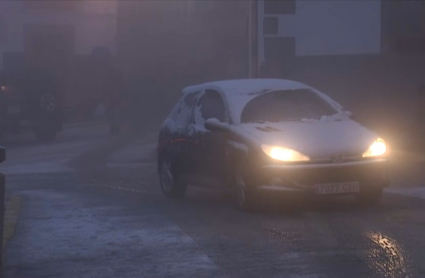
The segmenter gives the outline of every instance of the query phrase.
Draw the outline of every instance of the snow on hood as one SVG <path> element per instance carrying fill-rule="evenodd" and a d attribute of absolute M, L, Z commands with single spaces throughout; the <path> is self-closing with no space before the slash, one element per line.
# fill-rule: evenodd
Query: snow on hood
<path fill-rule="evenodd" d="M 271 123 L 257 123 L 236 125 L 231 128 L 233 131 L 258 144 L 258 145 L 265 144 L 276 146 L 281 146 L 295 150 L 314 159 L 341 156 L 357 156 L 362 154 L 373 142 L 378 136 L 359 124 L 351 120 L 344 120 L 340 121 L 330 120 L 309 120 L 307 121 Z"/>

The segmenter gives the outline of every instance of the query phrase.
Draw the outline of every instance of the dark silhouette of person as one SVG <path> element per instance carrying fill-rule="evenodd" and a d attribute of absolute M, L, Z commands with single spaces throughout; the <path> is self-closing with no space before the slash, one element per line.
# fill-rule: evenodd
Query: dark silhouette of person
<path fill-rule="evenodd" d="M 126 88 L 124 79 L 119 69 L 118 69 L 113 65 L 112 56 L 109 50 L 104 47 L 95 47 L 91 54 L 91 75 L 92 73 L 91 84 L 92 94 L 97 104 L 101 102 L 104 104 L 106 111 L 106 116 L 109 123 L 111 133 L 119 133 L 121 128 L 123 114 L 121 109 L 125 96 Z"/>

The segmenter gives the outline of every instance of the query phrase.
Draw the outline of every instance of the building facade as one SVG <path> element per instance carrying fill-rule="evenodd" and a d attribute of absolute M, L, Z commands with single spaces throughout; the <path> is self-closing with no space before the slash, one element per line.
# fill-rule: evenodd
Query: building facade
<path fill-rule="evenodd" d="M 290 71 L 299 66 L 305 69 L 309 60 L 316 65 L 330 63 L 329 66 L 339 70 L 337 64 L 350 66 L 362 61 L 370 60 L 375 64 L 377 59 L 384 59 L 390 56 L 401 56 L 409 54 L 425 54 L 425 5 L 424 1 L 374 0 L 370 1 L 354 0 L 343 0 L 337 1 L 331 0 L 317 1 L 295 0 L 275 1 L 260 0 L 254 1 L 257 14 L 257 50 L 256 54 L 257 66 L 267 61 L 271 61 Z"/>
<path fill-rule="evenodd" d="M 248 46 L 247 29 L 249 1 L 219 1 L 183 0 L 181 1 L 119 1 L 118 6 L 117 39 L 117 59 L 126 76 L 132 90 L 139 94 L 146 105 L 142 110 L 149 115 L 159 113 L 161 117 L 165 114 L 180 96 L 181 88 L 188 85 L 218 79 L 247 77 Z"/>
<path fill-rule="evenodd" d="M 95 46 L 105 46 L 113 53 L 115 52 L 116 20 L 116 1 L 37 1 L 29 0 L 25 1 L 15 0 L 13 1 L 0 1 L 0 70 L 11 71 L 20 70 L 29 66 L 39 66 L 52 69 L 57 72 L 64 84 L 64 94 L 70 105 L 74 105 L 78 94 L 69 84 L 81 79 L 72 73 L 78 72 L 87 57 Z"/>
<path fill-rule="evenodd" d="M 294 57 L 340 55 L 379 54 L 381 47 L 381 1 L 304 1 L 300 0 L 272 1 L 259 0 L 258 5 L 259 20 L 258 29 L 260 39 L 258 43 L 259 57 L 260 62 L 268 59 L 281 60 L 290 59 Z"/>
<path fill-rule="evenodd" d="M 240 53 L 242 48 L 245 52 L 248 44 L 246 36 L 247 30 L 247 1 L 212 1 L 188 0 L 186 1 L 119 1 L 118 8 L 117 54 L 124 67 L 131 73 L 136 69 L 146 75 L 159 76 L 152 72 L 159 71 L 164 75 L 166 71 L 168 76 L 186 74 L 194 76 L 204 70 L 214 72 L 213 68 L 218 67 L 221 62 L 235 60 L 241 57 L 245 63 L 247 59 L 247 53 Z M 231 75 L 241 75 L 230 67 L 216 70 Z M 246 65 L 240 68 L 246 72 Z"/>
<path fill-rule="evenodd" d="M 143 96 L 160 104 L 167 102 L 166 111 L 179 95 L 179 88 L 187 85 L 211 80 L 260 76 L 262 67 L 265 61 L 271 62 L 279 77 L 294 79 L 316 86 L 325 91 L 346 96 L 374 91 L 389 92 L 391 88 L 375 88 L 380 84 L 389 84 L 400 80 L 393 76 L 400 72 L 409 76 L 413 85 L 419 80 L 425 61 L 421 56 L 425 49 L 424 31 L 425 21 L 425 1 L 403 0 L 370 0 L 282 0 L 222 1 L 182 0 L 178 1 L 120 1 L 118 5 L 117 57 L 135 89 Z M 391 87 L 395 88 L 406 86 L 400 83 Z"/>

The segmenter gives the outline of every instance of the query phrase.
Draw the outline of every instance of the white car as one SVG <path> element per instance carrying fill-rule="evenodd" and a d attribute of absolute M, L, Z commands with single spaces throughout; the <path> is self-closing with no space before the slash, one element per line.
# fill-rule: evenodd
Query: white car
<path fill-rule="evenodd" d="M 298 82 L 276 79 L 249 79 L 212 82 L 185 88 L 182 97 L 164 123 L 159 134 L 158 151 L 158 169 L 162 191 L 168 197 L 181 197 L 185 194 L 188 184 L 192 185 L 216 187 L 234 187 L 239 206 L 250 209 L 255 202 L 260 190 L 272 190 L 320 195 L 332 195 L 351 194 L 356 196 L 358 200 L 367 204 L 376 204 L 380 199 L 383 188 L 389 185 L 386 166 L 387 147 L 384 140 L 376 134 L 351 119 L 350 114 L 328 96 L 309 86 Z"/>

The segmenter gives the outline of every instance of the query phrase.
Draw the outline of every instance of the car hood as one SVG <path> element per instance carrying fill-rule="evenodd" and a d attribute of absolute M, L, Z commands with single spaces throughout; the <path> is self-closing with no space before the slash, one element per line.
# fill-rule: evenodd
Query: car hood
<path fill-rule="evenodd" d="M 297 151 L 314 159 L 326 158 L 342 156 L 359 156 L 364 153 L 378 136 L 373 132 L 369 130 L 352 120 L 344 120 L 340 121 L 310 121 L 290 122 L 272 123 L 250 124 L 242 124 L 235 127 L 234 131 L 248 140 L 260 146 L 263 144 L 286 147 Z"/>

